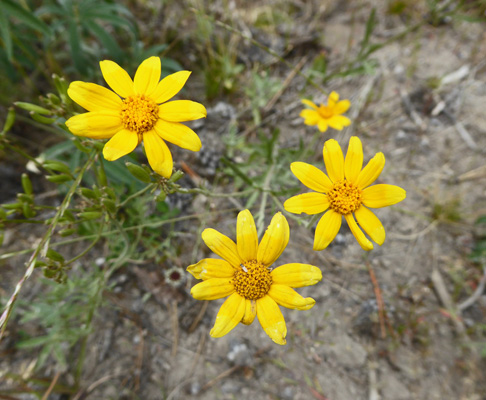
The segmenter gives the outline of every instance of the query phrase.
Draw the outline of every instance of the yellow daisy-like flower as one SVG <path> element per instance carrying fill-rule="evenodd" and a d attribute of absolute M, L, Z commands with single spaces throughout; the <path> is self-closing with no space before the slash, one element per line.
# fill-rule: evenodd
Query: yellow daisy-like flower
<path fill-rule="evenodd" d="M 311 298 L 304 298 L 291 288 L 313 285 L 322 280 L 322 272 L 316 267 L 308 264 L 292 263 L 283 265 L 274 269 L 270 268 L 287 246 L 289 238 L 289 226 L 287 220 L 280 212 L 275 214 L 259 245 L 258 238 L 253 216 L 248 209 L 239 213 L 237 220 L 237 243 L 213 229 L 205 229 L 202 234 L 203 240 L 212 251 L 223 258 L 224 260 L 208 258 L 186 268 L 196 279 L 204 280 L 192 288 L 191 295 L 198 300 L 214 300 L 229 296 L 223 304 L 217 315 L 215 324 L 210 333 L 211 337 L 223 337 L 241 322 L 247 325 L 251 324 L 256 316 L 264 330 L 273 341 L 282 345 L 286 343 L 286 324 L 278 305 L 293 309 L 307 310 L 313 307 L 315 300 Z"/>
<path fill-rule="evenodd" d="M 357 137 L 351 137 L 345 160 L 340 146 L 337 141 L 333 139 L 326 141 L 323 150 L 324 161 L 328 175 L 312 165 L 302 162 L 295 162 L 291 164 L 291 169 L 295 176 L 306 186 L 314 191 L 289 198 L 284 204 L 284 208 L 289 212 L 298 214 L 303 213 L 311 215 L 322 213 L 327 210 L 318 223 L 315 231 L 314 250 L 324 250 L 336 236 L 341 226 L 343 215 L 346 220 L 351 231 L 363 249 L 368 251 L 373 249 L 373 245 L 360 228 L 358 223 L 374 242 L 380 245 L 385 241 L 385 231 L 383 225 L 369 208 L 379 208 L 395 204 L 406 198 L 405 190 L 397 186 L 386 184 L 379 184 L 370 186 L 378 177 L 382 171 L 385 164 L 385 156 L 380 152 L 376 154 L 362 170 L 363 154 L 361 140 Z"/>
<path fill-rule="evenodd" d="M 89 112 L 69 118 L 65 124 L 74 135 L 98 139 L 111 139 L 104 145 L 103 154 L 106 160 L 113 161 L 131 152 L 143 141 L 149 164 L 155 172 L 167 178 L 171 177 L 173 166 L 172 155 L 164 140 L 192 151 L 200 151 L 201 141 L 195 132 L 180 122 L 189 121 L 205 117 L 207 113 L 204 105 L 188 100 L 179 100 L 167 102 L 181 90 L 191 73 L 190 71 L 180 71 L 166 77 L 160 81 L 161 71 L 160 57 L 150 57 L 141 63 L 137 70 L 133 81 L 125 70 L 113 61 L 106 60 L 100 62 L 101 71 L 105 80 L 113 91 L 97 84 L 77 81 L 71 83 L 68 90 L 68 96 Z"/>
<path fill-rule="evenodd" d="M 334 91 L 329 95 L 327 105 L 320 104 L 319 107 L 312 101 L 304 99 L 302 103 L 312 108 L 310 109 L 305 109 L 301 111 L 300 116 L 304 118 L 304 124 L 312 126 L 316 124 L 320 132 L 325 132 L 330 127 L 337 130 L 341 130 L 345 127 L 350 125 L 351 123 L 350 119 L 341 115 L 349 109 L 350 105 L 350 100 L 343 100 L 339 101 L 339 95 Z"/>

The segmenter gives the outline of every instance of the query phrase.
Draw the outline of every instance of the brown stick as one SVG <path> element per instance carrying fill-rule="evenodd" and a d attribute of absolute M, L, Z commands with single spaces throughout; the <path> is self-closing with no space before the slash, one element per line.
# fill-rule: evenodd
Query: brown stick
<path fill-rule="evenodd" d="M 199 312 L 194 320 L 188 330 L 189 333 L 191 333 L 195 330 L 199 323 L 202 319 L 207 309 L 209 302 L 207 301 L 205 301 Z"/>
<path fill-rule="evenodd" d="M 58 372 L 55 376 L 44 395 L 43 394 L 42 400 L 47 400 L 49 396 L 56 384 L 59 377 L 60 377 L 61 373 L 62 372 Z"/>
<path fill-rule="evenodd" d="M 370 263 L 367 263 L 369 274 L 372 282 L 377 303 L 380 324 L 381 336 L 383 340 L 386 336 L 385 322 L 384 309 L 384 305 L 380 289 L 375 275 Z"/>
<path fill-rule="evenodd" d="M 308 59 L 308 56 L 304 56 L 294 68 L 293 68 L 284 81 L 281 88 L 277 92 L 264 107 L 262 110 L 264 114 L 265 113 L 272 109 L 274 105 L 278 100 L 294 78 L 300 70 L 304 65 Z"/>
<path fill-rule="evenodd" d="M 220 380 L 230 375 L 234 372 L 242 367 L 238 365 L 236 365 L 231 368 L 223 372 L 219 375 L 208 382 L 201 388 L 201 392 L 206 390 L 212 386 Z"/>

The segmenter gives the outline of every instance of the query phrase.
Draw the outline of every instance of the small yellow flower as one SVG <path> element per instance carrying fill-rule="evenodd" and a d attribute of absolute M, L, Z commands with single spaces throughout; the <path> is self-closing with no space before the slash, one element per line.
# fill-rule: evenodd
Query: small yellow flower
<path fill-rule="evenodd" d="M 137 70 L 133 81 L 125 70 L 113 61 L 106 60 L 100 62 L 101 71 L 105 80 L 113 91 L 97 84 L 77 81 L 71 83 L 68 90 L 68 96 L 89 112 L 74 116 L 66 121 L 66 125 L 74 135 L 98 139 L 111 139 L 104 145 L 103 154 L 106 160 L 113 161 L 131 152 L 143 141 L 149 164 L 155 172 L 167 178 L 171 177 L 173 166 L 172 155 L 164 140 L 192 151 L 200 151 L 201 141 L 195 132 L 180 122 L 189 121 L 206 117 L 206 108 L 201 104 L 187 100 L 168 101 L 180 91 L 189 77 L 191 71 L 180 71 L 166 77 L 159 82 L 161 74 L 161 63 L 159 57 L 150 57 L 141 63 Z"/>
<path fill-rule="evenodd" d="M 289 212 L 298 214 L 303 213 L 311 215 L 322 213 L 327 210 L 318 223 L 316 228 L 314 242 L 314 250 L 323 250 L 330 244 L 337 234 L 341 226 L 343 215 L 346 220 L 351 231 L 363 249 L 368 251 L 373 249 L 373 245 L 364 234 L 358 225 L 366 232 L 373 241 L 380 245 L 385 241 L 385 229 L 379 220 L 369 208 L 379 208 L 395 204 L 406 198 L 405 190 L 397 186 L 386 184 L 379 184 L 370 186 L 378 177 L 382 171 L 385 164 L 385 158 L 382 152 L 376 154 L 362 170 L 363 154 L 361 140 L 356 137 L 351 137 L 345 159 L 337 141 L 333 139 L 327 140 L 322 151 L 328 176 L 317 168 L 309 164 L 301 162 L 295 162 L 291 164 L 291 169 L 295 176 L 306 186 L 316 192 L 305 193 L 289 198 L 284 204 L 284 208 Z"/>
<path fill-rule="evenodd" d="M 291 288 L 313 285 L 322 280 L 322 272 L 316 267 L 308 264 L 292 263 L 283 265 L 274 269 L 270 268 L 287 246 L 289 238 L 289 228 L 287 220 L 280 212 L 275 214 L 259 245 L 258 238 L 253 216 L 248 209 L 239 213 L 237 220 L 237 243 L 213 229 L 205 229 L 201 235 L 208 248 L 224 259 L 206 258 L 186 268 L 195 278 L 204 280 L 192 288 L 191 295 L 198 300 L 214 300 L 229 296 L 223 304 L 217 315 L 215 324 L 210 333 L 211 337 L 223 337 L 241 322 L 247 325 L 251 324 L 256 316 L 267 335 L 275 342 L 282 345 L 286 343 L 286 324 L 278 305 L 293 309 L 308 310 L 315 304 L 315 300 L 303 297 Z"/>
<path fill-rule="evenodd" d="M 341 130 L 345 127 L 350 125 L 351 123 L 350 119 L 341 115 L 349 109 L 350 105 L 350 100 L 343 100 L 339 101 L 339 95 L 334 90 L 329 96 L 327 105 L 320 104 L 319 106 L 309 100 L 303 99 L 302 103 L 312 108 L 313 109 L 305 109 L 301 111 L 300 116 L 304 118 L 304 123 L 307 125 L 317 125 L 320 132 L 325 132 L 330 127 L 337 130 Z"/>

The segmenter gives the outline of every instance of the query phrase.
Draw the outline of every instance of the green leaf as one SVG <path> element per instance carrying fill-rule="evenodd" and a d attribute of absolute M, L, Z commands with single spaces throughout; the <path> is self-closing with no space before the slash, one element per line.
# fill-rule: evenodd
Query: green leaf
<path fill-rule="evenodd" d="M 162 53 L 167 49 L 168 45 L 166 44 L 159 44 L 149 47 L 148 49 L 144 50 L 141 52 L 140 61 L 142 61 L 152 56 L 156 56 L 161 54 Z M 179 66 L 179 71 L 183 68 Z M 165 62 L 162 58 L 161 63 Z"/>
<path fill-rule="evenodd" d="M 34 29 L 43 33 L 48 36 L 52 35 L 51 34 L 51 29 L 44 22 L 39 19 L 31 12 L 25 9 L 16 2 L 9 0 L 0 0 L 0 7 L 3 11 L 29 26 Z"/>
<path fill-rule="evenodd" d="M 19 341 L 16 345 L 17 348 L 22 349 L 37 347 L 43 345 L 47 343 L 51 340 L 51 336 L 42 336 L 40 337 L 35 337 Z"/>
<path fill-rule="evenodd" d="M 75 67 L 81 74 L 85 75 L 87 72 L 87 64 L 83 55 L 80 44 L 81 43 L 81 39 L 79 35 L 78 28 L 74 20 L 70 19 L 68 22 L 68 39 L 71 55 L 73 59 Z"/>
<path fill-rule="evenodd" d="M 52 349 L 54 358 L 56 359 L 60 366 L 64 372 L 67 368 L 67 362 L 62 349 L 61 347 L 61 343 L 62 342 L 59 341 L 55 342 Z"/>
<path fill-rule="evenodd" d="M 11 38 L 9 22 L 3 8 L 0 7 L 0 33 L 6 52 L 7 58 L 11 63 L 13 60 L 13 49 L 12 38 Z"/>
<path fill-rule="evenodd" d="M 96 23 L 92 21 L 84 21 L 83 24 L 86 28 L 92 32 L 106 49 L 110 57 L 119 62 L 121 62 L 124 57 L 124 53 L 116 41 L 103 27 Z"/>
<path fill-rule="evenodd" d="M 99 19 L 110 23 L 114 26 L 122 27 L 123 28 L 127 28 L 136 38 L 137 34 L 137 30 L 135 26 L 134 26 L 132 22 L 119 16 L 115 15 L 112 13 L 105 13 L 107 14 L 96 12 L 98 13 L 92 12 L 83 15 L 83 20 L 90 20 Z"/>
<path fill-rule="evenodd" d="M 366 26 L 365 34 L 362 42 L 361 43 L 361 48 L 359 54 L 360 57 L 364 52 L 369 44 L 369 40 L 376 24 L 376 10 L 377 9 L 373 8 L 367 21 Z"/>

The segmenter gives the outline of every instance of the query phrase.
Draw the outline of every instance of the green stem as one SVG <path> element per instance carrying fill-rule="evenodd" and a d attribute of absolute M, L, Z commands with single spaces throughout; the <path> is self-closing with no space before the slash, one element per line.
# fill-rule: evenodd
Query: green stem
<path fill-rule="evenodd" d="M 262 199 L 258 213 L 257 221 L 256 223 L 258 235 L 260 238 L 263 231 L 264 225 L 265 210 L 270 188 L 270 182 L 273 176 L 273 173 L 275 168 L 275 164 L 271 164 L 266 175 L 265 180 L 263 184 L 262 190 L 263 194 L 262 195 Z"/>
<path fill-rule="evenodd" d="M 124 240 L 125 244 L 122 251 L 117 259 L 113 262 L 111 266 L 104 275 L 102 282 L 99 286 L 95 297 L 96 299 L 92 308 L 91 308 L 86 321 L 86 327 L 89 328 L 91 324 L 95 312 L 101 302 L 102 292 L 112 274 L 129 259 L 129 254 L 133 251 L 133 247 L 138 243 L 139 240 L 131 241 L 125 229 L 117 219 L 112 219 L 117 228 L 117 232 L 121 235 Z M 86 355 L 86 351 L 88 340 L 88 335 L 83 337 L 81 345 L 80 354 L 77 362 L 75 374 L 75 387 L 78 388 L 81 380 L 84 362 Z M 101 230 L 99 234 L 101 238 Z"/>
<path fill-rule="evenodd" d="M 229 198 L 232 197 L 242 197 L 250 194 L 256 190 L 255 188 L 251 188 L 244 191 L 239 192 L 225 193 L 214 193 L 207 189 L 203 188 L 195 188 L 191 189 L 179 188 L 177 190 L 178 193 L 189 194 L 202 194 L 209 197 Z"/>
<path fill-rule="evenodd" d="M 126 198 L 119 206 L 120 208 L 123 207 L 129 202 L 135 198 L 139 196 L 156 187 L 156 184 L 153 183 L 146 186 L 146 187 L 135 193 Z"/>
<path fill-rule="evenodd" d="M 86 249 L 76 256 L 64 263 L 64 267 L 72 263 L 82 257 L 90 251 L 102 237 L 102 233 L 105 223 L 104 219 L 102 219 L 102 221 L 100 225 L 100 228 L 98 233 L 94 239 Z"/>
<path fill-rule="evenodd" d="M 136 225 L 124 228 L 125 231 L 129 231 L 147 228 L 157 228 L 166 224 L 200 218 L 200 214 L 193 214 L 179 217 Z M 94 234 L 70 239 L 57 242 L 51 244 L 51 247 L 66 245 L 96 238 L 98 234 Z M 26 254 L 36 249 L 34 248 L 30 248 L 10 253 L 5 253 L 0 255 L 0 260 L 7 259 L 19 255 Z M 238 210 L 234 208 L 220 210 L 204 213 L 210 215 L 215 214 L 238 211 Z M 100 237 L 107 237 L 119 233 L 118 229 L 109 231 L 102 232 Z"/>
<path fill-rule="evenodd" d="M 69 205 L 72 197 L 79 186 L 85 173 L 92 164 L 97 153 L 96 152 L 92 152 L 85 164 L 81 169 L 76 179 L 72 184 L 54 217 L 47 231 L 35 249 L 27 264 L 26 272 L 17 285 L 14 292 L 10 298 L 4 311 L 0 319 L 0 339 L 2 338 L 5 331 L 5 329 L 18 295 L 26 280 L 30 277 L 34 270 L 36 261 L 39 256 L 44 257 L 49 248 L 50 241 L 57 225 L 60 219 Z"/>

